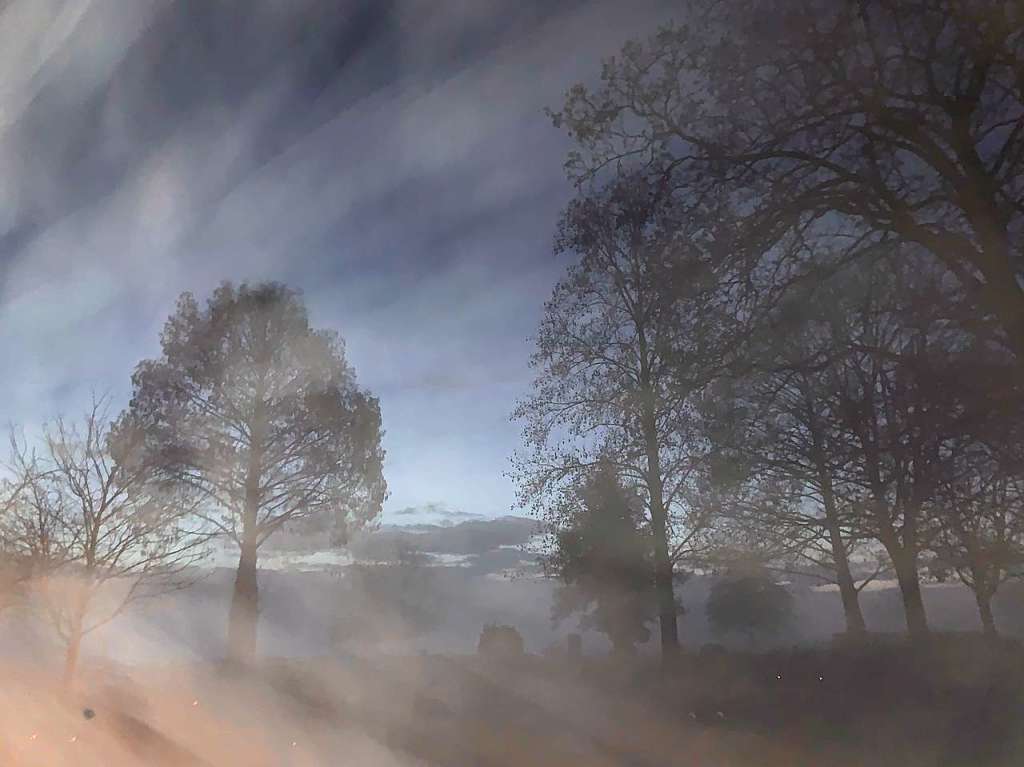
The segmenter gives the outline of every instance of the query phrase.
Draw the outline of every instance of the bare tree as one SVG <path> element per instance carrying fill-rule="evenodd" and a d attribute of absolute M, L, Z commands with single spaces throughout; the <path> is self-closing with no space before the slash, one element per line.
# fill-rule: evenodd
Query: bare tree
<path fill-rule="evenodd" d="M 998 633 L 991 602 L 1002 583 L 1011 578 L 1024 562 L 1024 477 L 1003 464 L 987 446 L 974 443 L 958 456 L 956 471 L 942 480 L 936 503 L 936 516 L 940 532 L 932 548 L 936 556 L 933 568 L 954 573 L 974 593 L 984 633 L 993 637 Z"/>
<path fill-rule="evenodd" d="M 776 352 L 761 371 L 718 382 L 707 391 L 702 400 L 717 465 L 724 466 L 725 477 L 719 477 L 720 492 L 725 490 L 732 539 L 736 537 L 735 524 L 756 530 L 756 545 L 762 557 L 789 571 L 800 572 L 835 583 L 839 589 L 848 633 L 856 637 L 866 631 L 858 595 L 877 572 L 855 577 L 850 557 L 863 541 L 854 512 L 837 487 L 837 472 L 848 458 L 829 413 L 820 373 L 829 363 L 832 348 L 818 321 L 803 319 L 800 327 L 787 324 L 774 329 Z M 732 492 L 720 486 L 733 484 Z"/>
<path fill-rule="evenodd" d="M 566 165 L 578 180 L 590 179 L 623 163 L 639 165 L 671 186 L 681 201 L 696 202 L 725 190 L 747 214 L 734 254 L 756 258 L 785 242 L 796 243 L 806 266 L 859 261 L 896 241 L 928 255 L 958 279 L 967 302 L 984 308 L 973 321 L 980 333 L 986 316 L 994 319 L 1019 362 L 1024 359 L 1024 290 L 1021 283 L 1024 222 L 1024 7 L 1016 0 L 700 0 L 687 4 L 682 23 L 668 25 L 645 42 L 632 42 L 604 65 L 600 87 L 574 86 L 554 120 L 578 142 Z"/>
<path fill-rule="evenodd" d="M 59 534 L 60 521 L 52 512 L 52 505 L 41 498 L 35 503 L 30 502 L 42 488 L 34 481 L 39 472 L 35 455 L 26 450 L 13 432 L 11 438 L 11 462 L 7 469 L 13 479 L 4 480 L 0 494 L 0 556 L 2 560 L 0 571 L 0 609 L 23 604 L 27 584 L 33 575 L 45 572 L 63 562 L 66 554 L 60 544 L 63 539 Z"/>
<path fill-rule="evenodd" d="M 379 514 L 386 493 L 378 400 L 358 385 L 337 334 L 312 329 L 299 294 L 276 283 L 234 286 L 225 283 L 216 290 L 203 310 L 189 293 L 182 296 L 162 335 L 163 357 L 140 362 L 133 377 L 134 392 L 128 414 L 129 421 L 145 435 L 148 454 L 169 479 L 202 492 L 207 502 L 206 521 L 238 545 L 240 553 L 229 621 L 229 651 L 235 661 L 249 661 L 255 652 L 258 609 L 257 561 L 259 546 L 286 524 L 319 515 L 329 515 L 337 526 L 357 526 Z"/>
<path fill-rule="evenodd" d="M 839 485 L 848 502 L 858 509 L 856 525 L 860 531 L 878 541 L 886 549 L 899 584 L 910 634 L 919 639 L 929 632 L 920 585 L 921 555 L 927 552 L 939 529 L 934 504 L 942 477 L 952 471 L 952 452 L 970 428 L 970 397 L 948 377 L 949 359 L 963 340 L 963 331 L 919 314 L 912 325 L 900 313 L 896 297 L 914 289 L 904 281 L 905 271 L 880 268 L 866 274 L 850 275 L 849 312 L 831 325 L 837 357 L 823 372 L 828 385 L 827 407 L 847 455 L 839 471 Z"/>
<path fill-rule="evenodd" d="M 518 403 L 513 417 L 523 421 L 526 450 L 515 460 L 522 501 L 542 514 L 558 507 L 599 461 L 607 461 L 624 480 L 642 493 L 653 539 L 655 575 L 663 654 L 670 654 L 678 647 L 677 604 L 673 591 L 674 565 L 698 545 L 707 520 L 705 510 L 689 502 L 688 489 L 703 452 L 691 399 L 717 367 L 726 318 L 716 302 L 714 275 L 705 270 L 707 235 L 693 221 L 683 222 L 659 201 L 658 190 L 626 174 L 603 189 L 577 199 L 565 212 L 557 249 L 578 256 L 547 304 L 532 365 L 538 371 L 532 395 Z M 689 275 L 686 300 L 668 286 L 678 283 L 683 272 Z"/>
<path fill-rule="evenodd" d="M 76 670 L 83 639 L 117 617 L 135 600 L 166 593 L 190 583 L 197 573 L 192 568 L 202 560 L 204 537 L 196 532 L 196 500 L 157 481 L 142 452 L 142 435 L 122 425 L 110 425 L 105 401 L 98 400 L 78 424 L 59 418 L 44 430 L 42 451 L 37 458 L 23 449 L 15 454 L 22 490 L 4 526 L 5 540 L 10 550 L 27 564 L 32 591 L 66 649 L 64 679 L 70 685 Z"/>

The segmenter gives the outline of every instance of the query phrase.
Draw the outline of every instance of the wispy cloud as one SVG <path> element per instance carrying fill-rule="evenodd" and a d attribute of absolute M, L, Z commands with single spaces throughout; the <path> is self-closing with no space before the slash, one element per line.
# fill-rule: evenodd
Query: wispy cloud
<path fill-rule="evenodd" d="M 529 382 L 527 341 L 560 265 L 551 257 L 549 244 L 558 210 L 570 192 L 560 172 L 565 143 L 540 112 L 575 80 L 595 74 L 599 59 L 666 16 L 666 4 L 653 0 L 558 3 L 463 0 L 330 3 L 314 0 L 196 4 L 167 0 L 97 3 L 86 0 L 12 0 L 0 13 L 0 58 L 6 75 L 0 89 L 0 349 L 4 354 L 2 418 L 31 424 L 62 408 L 75 408 L 94 388 L 124 399 L 136 360 L 157 353 L 159 330 L 179 291 L 206 293 L 221 279 L 283 279 L 304 289 L 316 322 L 339 328 L 362 381 L 382 396 L 392 509 L 443 499 L 459 508 L 504 513 L 513 496 L 500 474 L 518 436 L 506 419 L 510 404 Z"/>

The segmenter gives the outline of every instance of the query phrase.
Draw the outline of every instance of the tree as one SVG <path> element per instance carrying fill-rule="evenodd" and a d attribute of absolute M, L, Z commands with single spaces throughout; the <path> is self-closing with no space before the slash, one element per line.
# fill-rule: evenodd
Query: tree
<path fill-rule="evenodd" d="M 744 634 L 753 645 L 757 634 L 774 633 L 785 627 L 793 619 L 793 608 L 792 597 L 785 587 L 773 582 L 767 574 L 760 572 L 740 572 L 729 574 L 712 585 L 706 605 L 706 613 L 714 631 L 721 634 L 736 633 Z"/>
<path fill-rule="evenodd" d="M 697 545 L 707 517 L 703 509 L 688 503 L 687 486 L 703 451 L 695 427 L 691 396 L 713 372 L 721 355 L 713 319 L 718 313 L 715 276 L 706 269 L 708 233 L 695 218 L 680 220 L 671 207 L 663 205 L 658 190 L 635 176 L 621 176 L 607 186 L 571 203 L 563 217 L 556 249 L 579 257 L 555 288 L 538 333 L 532 365 L 538 371 L 532 395 L 519 402 L 512 416 L 523 422 L 526 451 L 515 458 L 522 502 L 542 514 L 558 505 L 598 462 L 606 462 L 642 494 L 652 537 L 662 650 L 666 657 L 678 647 L 677 606 L 673 584 L 675 563 Z M 684 299 L 666 288 L 686 273 L 690 289 Z"/>
<path fill-rule="evenodd" d="M 229 651 L 235 661 L 250 661 L 255 651 L 258 604 L 257 559 L 259 547 L 287 522 L 326 513 L 353 527 L 376 517 L 387 492 L 382 472 L 381 421 L 378 400 L 358 386 L 337 334 L 312 329 L 299 294 L 278 283 L 234 286 L 226 282 L 216 290 L 203 310 L 189 293 L 183 294 L 162 335 L 162 357 L 141 362 L 133 375 L 134 390 L 128 417 L 146 436 L 148 451 L 168 478 L 204 494 L 207 522 L 238 545 L 240 553 L 229 620 Z"/>
<path fill-rule="evenodd" d="M 407 542 L 399 540 L 393 561 L 355 564 L 346 569 L 343 599 L 346 609 L 335 631 L 335 640 L 341 643 L 360 641 L 375 644 L 391 639 L 407 639 L 424 633 L 436 627 L 442 619 L 444 607 L 439 598 L 440 592 L 426 554 Z"/>
<path fill-rule="evenodd" d="M 921 556 L 928 551 L 940 527 L 935 504 L 941 481 L 954 470 L 953 458 L 960 443 L 979 425 L 979 398 L 962 374 L 965 360 L 971 358 L 972 338 L 959 327 L 907 297 L 932 295 L 930 276 L 922 264 L 913 269 L 910 262 L 887 261 L 847 277 L 847 309 L 829 324 L 837 352 L 834 363 L 823 370 L 829 393 L 827 406 L 848 456 L 841 470 L 842 487 L 849 503 L 859 508 L 857 523 L 861 531 L 881 543 L 891 560 L 904 604 L 909 633 L 918 640 L 929 632 L 920 585 Z"/>
<path fill-rule="evenodd" d="M 499 624 L 486 624 L 482 630 L 478 640 L 478 654 L 493 660 L 500 661 L 514 660 L 523 656 L 525 651 L 525 644 L 521 634 L 514 626 Z"/>
<path fill-rule="evenodd" d="M 152 466 L 143 455 L 142 435 L 122 424 L 110 425 L 104 400 L 98 400 L 78 425 L 58 417 L 52 427 L 44 428 L 42 457 L 33 457 L 22 447 L 15 457 L 22 491 L 4 525 L 4 541 L 8 552 L 25 564 L 32 592 L 42 601 L 43 611 L 66 648 L 64 682 L 70 685 L 77 667 L 83 639 L 115 618 L 137 599 L 156 596 L 185 586 L 195 578 L 194 566 L 202 560 L 204 537 L 196 533 L 195 498 L 157 481 Z"/>
<path fill-rule="evenodd" d="M 964 302 L 984 308 L 971 322 L 977 333 L 988 333 L 984 322 L 991 317 L 1020 363 L 1024 358 L 1024 287 L 1020 284 L 1024 222 L 1024 8 L 1017 0 L 758 0 L 702 0 L 688 5 L 685 23 L 667 25 L 645 42 L 631 42 L 603 67 L 600 87 L 574 86 L 554 119 L 578 144 L 566 166 L 582 182 L 626 163 L 664 180 L 682 203 L 697 204 L 710 193 L 727 195 L 748 214 L 736 237 L 734 255 L 756 261 L 786 243 L 800 246 L 788 252 L 803 259 L 802 275 L 863 259 L 899 243 L 940 263 L 961 285 Z"/>
<path fill-rule="evenodd" d="M 559 621 L 574 613 L 582 613 L 582 625 L 595 628 L 608 637 L 617 652 L 631 653 L 637 643 L 646 642 L 650 637 L 647 623 L 657 614 L 654 587 L 653 548 L 641 498 L 628 492 L 621 484 L 614 468 L 608 464 L 599 464 L 572 496 L 553 530 L 554 546 L 543 559 L 546 573 L 559 579 L 564 584 L 556 594 L 553 616 Z"/>
<path fill-rule="evenodd" d="M 847 459 L 834 418 L 830 419 L 821 373 L 834 355 L 833 340 L 822 326 L 830 307 L 843 303 L 834 286 L 813 290 L 810 295 L 792 295 L 777 321 L 757 333 L 760 361 L 737 376 L 724 377 L 706 390 L 701 399 L 717 469 L 714 478 L 720 492 L 725 492 L 730 538 L 737 538 L 736 524 L 745 529 L 764 562 L 773 561 L 783 569 L 836 583 L 839 590 L 848 633 L 853 636 L 864 635 L 866 628 L 858 594 L 875 576 L 855 577 L 850 557 L 861 547 L 863 534 L 858 530 L 852 508 L 841 495 L 837 473 Z"/>
<path fill-rule="evenodd" d="M 795 291 L 778 306 L 773 325 L 759 332 L 760 345 L 777 349 L 761 356 L 771 363 L 707 396 L 716 410 L 713 440 L 725 447 L 723 458 L 742 465 L 755 483 L 777 487 L 773 504 L 762 498 L 740 520 L 760 531 L 758 540 L 780 539 L 776 548 L 835 572 L 851 630 L 860 630 L 856 601 L 859 588 L 850 565 L 852 548 L 875 540 L 887 553 L 901 588 L 910 634 L 920 638 L 928 632 L 918 569 L 942 525 L 943 510 L 937 493 L 941 483 L 955 471 L 955 456 L 961 445 L 992 435 L 991 400 L 1006 403 L 1013 397 L 1002 388 L 972 384 L 979 371 L 995 371 L 988 352 L 945 313 L 944 276 L 926 263 L 906 255 L 848 268 L 803 293 Z"/>
<path fill-rule="evenodd" d="M 954 475 L 944 478 L 936 502 L 939 507 L 936 514 L 940 531 L 933 549 L 937 559 L 932 567 L 943 572 L 952 572 L 974 593 L 984 633 L 996 637 L 997 631 L 991 603 L 999 588 L 1024 561 L 1024 477 L 1007 470 L 989 448 L 975 443 L 960 458 L 960 465 Z"/>
<path fill-rule="evenodd" d="M 39 514 L 26 514 L 28 498 L 35 486 L 33 480 L 40 472 L 35 455 L 28 455 L 16 436 L 12 434 L 11 443 L 12 461 L 7 468 L 12 478 L 0 482 L 0 609 L 23 604 L 26 595 L 25 588 L 31 577 L 62 561 L 63 552 L 58 552 L 58 539 L 54 532 L 55 522 L 48 513 L 48 504 L 38 504 Z"/>

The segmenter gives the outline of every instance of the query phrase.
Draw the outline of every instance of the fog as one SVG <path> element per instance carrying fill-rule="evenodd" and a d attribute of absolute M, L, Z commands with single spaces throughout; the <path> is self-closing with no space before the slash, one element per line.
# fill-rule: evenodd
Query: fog
<path fill-rule="evenodd" d="M 6 765 L 662 765 L 1015 765 L 1024 753 L 1024 100 L 1024 11 L 1016 0 L 916 2 L 799 0 L 340 0 L 6 0 L 0 9 L 0 413 L 0 762 Z"/>

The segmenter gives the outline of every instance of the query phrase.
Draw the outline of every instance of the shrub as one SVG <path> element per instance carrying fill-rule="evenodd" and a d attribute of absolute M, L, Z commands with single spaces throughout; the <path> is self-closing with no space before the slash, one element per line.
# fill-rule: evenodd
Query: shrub
<path fill-rule="evenodd" d="M 513 658 L 522 656 L 524 652 L 524 641 L 518 630 L 511 626 L 498 624 L 488 624 L 483 629 L 478 640 L 478 653 L 483 656 L 494 658 Z"/>

